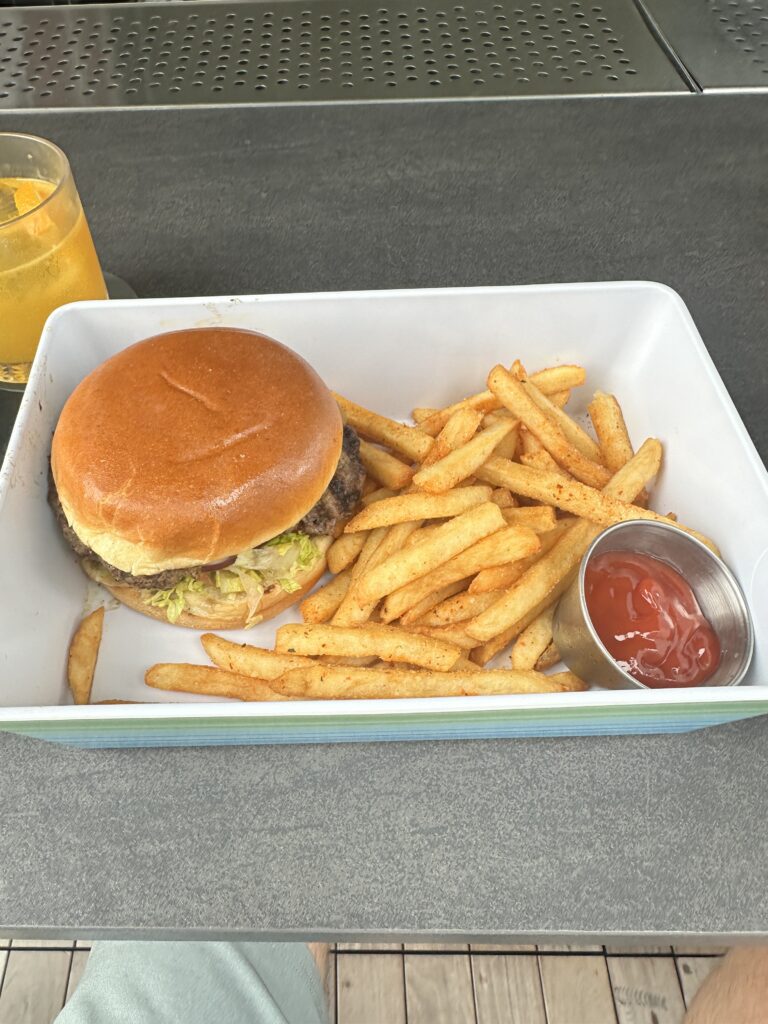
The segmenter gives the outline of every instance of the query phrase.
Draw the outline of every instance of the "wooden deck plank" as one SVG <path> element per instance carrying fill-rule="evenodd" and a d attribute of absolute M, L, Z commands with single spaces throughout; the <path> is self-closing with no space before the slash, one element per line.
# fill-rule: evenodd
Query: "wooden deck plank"
<path fill-rule="evenodd" d="M 547 1024 L 546 1016 L 537 960 L 534 956 L 495 955 L 471 957 L 477 1017 L 477 1024 Z"/>
<path fill-rule="evenodd" d="M 16 938 L 10 942 L 11 949 L 44 949 L 69 950 L 74 948 L 75 943 L 75 939 L 56 939 L 48 940 L 38 939 Z"/>
<path fill-rule="evenodd" d="M 671 957 L 609 957 L 607 962 L 619 1024 L 680 1024 L 685 1011 L 685 1005 L 674 961 Z"/>
<path fill-rule="evenodd" d="M 86 950 L 76 950 L 73 954 L 69 977 L 66 991 L 65 1002 L 69 1000 L 79 983 L 86 966 L 90 953 Z"/>
<path fill-rule="evenodd" d="M 403 955 L 384 955 L 360 953 L 353 955 L 338 953 L 336 959 L 337 983 L 337 1024 L 406 1024 L 406 1012 Z"/>
<path fill-rule="evenodd" d="M 604 956 L 542 956 L 538 957 L 548 1024 L 617 1024 L 607 965 Z"/>
<path fill-rule="evenodd" d="M 609 956 L 620 954 L 629 955 L 645 955 L 668 956 L 672 956 L 672 949 L 671 945 L 649 945 L 615 944 L 605 946 L 606 955 Z"/>
<path fill-rule="evenodd" d="M 399 943 L 387 943 L 383 942 L 379 943 L 374 942 L 372 943 L 337 943 L 337 949 L 339 952 L 352 951 L 373 951 L 402 952 L 403 945 Z"/>
<path fill-rule="evenodd" d="M 544 944 L 537 947 L 539 952 L 544 954 L 552 952 L 563 953 L 592 953 L 603 954 L 603 945 L 580 945 L 558 944 Z"/>
<path fill-rule="evenodd" d="M 705 979 L 721 962 L 721 957 L 703 956 L 705 957 L 687 956 L 677 958 L 679 978 L 686 1006 L 690 1006 L 694 996 Z"/>
<path fill-rule="evenodd" d="M 476 1018 L 470 959 L 468 955 L 410 955 L 406 953 L 404 957 L 405 969 L 405 984 L 408 1024 L 476 1024 Z"/>
<path fill-rule="evenodd" d="M 488 944 L 470 944 L 470 952 L 511 953 L 531 952 L 536 952 L 537 947 L 533 944 L 512 944 L 490 943 Z"/>
<path fill-rule="evenodd" d="M 0 996 L 0 1020 L 5 1024 L 50 1024 L 61 1009 L 64 1003 L 72 953 L 43 950 L 26 952 L 12 949 L 9 953 Z"/>
<path fill-rule="evenodd" d="M 729 951 L 729 947 L 692 943 L 685 943 L 681 945 L 673 946 L 673 951 L 675 955 L 680 957 L 695 956 L 719 956 L 723 955 Z"/>
<path fill-rule="evenodd" d="M 447 954 L 462 954 L 469 951 L 469 944 L 423 943 L 407 943 L 403 945 L 405 952 L 415 951 L 440 952 Z"/>

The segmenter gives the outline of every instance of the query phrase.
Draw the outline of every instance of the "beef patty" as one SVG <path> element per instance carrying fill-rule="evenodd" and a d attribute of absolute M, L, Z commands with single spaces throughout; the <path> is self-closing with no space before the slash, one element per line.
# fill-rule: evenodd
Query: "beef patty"
<path fill-rule="evenodd" d="M 343 444 L 338 466 L 328 488 L 319 501 L 293 529 L 311 535 L 327 535 L 333 533 L 338 523 L 351 515 L 360 501 L 365 471 L 359 456 L 360 440 L 353 428 L 345 425 L 343 433 Z M 49 478 L 48 499 L 65 538 L 79 558 L 88 558 L 100 565 L 120 584 L 146 589 L 170 589 L 183 578 L 200 570 L 203 566 L 167 570 L 153 575 L 135 576 L 110 565 L 83 543 L 67 521 L 51 474 Z"/>

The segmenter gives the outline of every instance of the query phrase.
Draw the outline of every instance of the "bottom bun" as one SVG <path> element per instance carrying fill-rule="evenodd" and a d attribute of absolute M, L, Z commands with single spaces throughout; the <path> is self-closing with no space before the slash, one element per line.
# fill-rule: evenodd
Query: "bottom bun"
<path fill-rule="evenodd" d="M 83 560 L 82 567 L 88 576 L 107 590 L 119 601 L 128 607 L 147 616 L 169 624 L 199 630 L 240 630 L 247 628 L 248 616 L 247 602 L 244 595 L 238 600 L 239 595 L 229 595 L 223 600 L 208 599 L 199 594 L 195 595 L 201 606 L 195 613 L 184 610 L 174 624 L 170 623 L 164 608 L 146 604 L 146 598 L 151 591 L 111 582 L 107 574 L 88 560 Z M 250 625 L 257 625 L 279 614 L 307 595 L 324 573 L 326 568 L 326 554 L 332 539 L 325 537 L 314 537 L 314 541 L 320 552 L 320 557 L 312 566 L 294 577 L 301 589 L 288 593 L 276 586 L 271 592 L 265 593 L 258 611 L 259 618 Z"/>

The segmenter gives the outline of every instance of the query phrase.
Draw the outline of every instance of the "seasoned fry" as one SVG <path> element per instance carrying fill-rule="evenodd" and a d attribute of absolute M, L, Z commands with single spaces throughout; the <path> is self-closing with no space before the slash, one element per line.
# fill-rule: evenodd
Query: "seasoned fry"
<path fill-rule="evenodd" d="M 629 461 L 634 453 L 622 411 L 615 396 L 597 391 L 588 406 L 589 415 L 599 442 L 604 462 L 611 471 L 615 472 Z"/>
<path fill-rule="evenodd" d="M 570 399 L 570 391 L 561 391 L 548 396 L 549 400 L 552 404 L 554 406 L 559 409 L 563 409 Z"/>
<path fill-rule="evenodd" d="M 548 395 L 570 389 L 584 383 L 586 375 L 582 366 L 564 365 L 545 369 L 527 377 L 542 393 Z M 495 411 L 501 404 L 496 396 L 490 391 L 484 391 L 438 411 L 428 418 L 420 422 L 419 429 L 428 434 L 435 436 L 440 432 L 453 412 L 460 408 L 468 407 L 484 413 Z"/>
<path fill-rule="evenodd" d="M 344 534 L 335 540 L 328 549 L 327 562 L 329 570 L 334 574 L 338 574 L 351 565 L 359 555 L 366 541 L 366 532 L 354 534 Z"/>
<path fill-rule="evenodd" d="M 298 609 L 306 623 L 325 623 L 336 613 L 348 590 L 352 574 L 352 568 L 347 568 L 301 602 Z"/>
<path fill-rule="evenodd" d="M 417 428 L 410 427 L 364 408 L 335 393 L 334 396 L 346 421 L 360 434 L 367 439 L 387 446 L 397 454 L 411 461 L 420 461 L 427 455 L 435 440 Z"/>
<path fill-rule="evenodd" d="M 407 486 L 413 475 L 413 469 L 388 452 L 364 440 L 360 440 L 360 459 L 367 472 L 381 484 L 396 490 Z"/>
<path fill-rule="evenodd" d="M 447 642 L 464 651 L 469 652 L 478 645 L 476 639 L 468 635 L 461 624 L 455 624 L 438 627 L 431 627 L 414 624 L 407 627 L 407 631 L 425 637 L 430 637 L 436 641 Z"/>
<path fill-rule="evenodd" d="M 497 446 L 515 427 L 515 420 L 501 420 L 497 424 L 482 431 L 465 444 L 454 450 L 432 465 L 418 471 L 413 478 L 413 483 L 421 489 L 434 494 L 448 491 L 470 476 L 487 461 Z"/>
<path fill-rule="evenodd" d="M 461 514 L 443 525 L 420 544 L 392 555 L 385 561 L 360 577 L 355 589 L 361 601 L 374 601 L 425 575 L 484 537 L 498 530 L 505 524 L 500 510 L 490 501 Z"/>
<path fill-rule="evenodd" d="M 290 698 L 277 692 L 264 680 L 238 674 L 210 666 L 187 664 L 168 664 L 160 663 L 149 668 L 145 674 L 145 682 L 148 686 L 166 691 L 183 692 L 240 699 L 246 701 L 282 701 Z"/>
<path fill-rule="evenodd" d="M 354 569 L 348 592 L 332 619 L 333 625 L 344 626 L 361 625 L 369 620 L 378 601 L 365 601 L 360 599 L 356 587 L 356 582 L 364 568 L 371 569 L 408 544 L 410 538 L 418 533 L 422 520 L 400 523 L 388 528 L 379 528 L 384 530 L 382 538 L 370 556 L 364 559 L 363 555 Z"/>
<path fill-rule="evenodd" d="M 294 655 L 279 654 L 274 651 L 228 640 L 211 633 L 201 635 L 201 643 L 206 653 L 214 665 L 229 672 L 267 681 L 274 680 L 289 670 L 313 664 L 310 659 Z"/>
<path fill-rule="evenodd" d="M 544 554 L 550 550 L 560 538 L 577 520 L 569 518 L 557 522 L 553 529 L 539 535 L 540 547 L 538 552 L 530 556 L 506 565 L 499 565 L 482 570 L 477 574 L 468 587 L 469 593 L 475 595 L 506 589 L 514 583 Z"/>
<path fill-rule="evenodd" d="M 434 567 L 428 572 L 389 593 L 382 607 L 381 614 L 383 621 L 390 622 L 402 615 L 436 589 L 458 580 L 466 578 L 487 567 L 517 561 L 538 551 L 541 545 L 537 534 L 524 527 L 509 527 L 496 531 Z"/>
<path fill-rule="evenodd" d="M 510 670 L 482 671 L 453 671 L 441 673 L 407 669 L 349 668 L 326 666 L 315 666 L 309 669 L 300 669 L 287 673 L 277 684 L 285 695 L 306 699 L 380 699 L 417 697 L 470 696 L 499 694 L 578 691 L 586 688 L 585 684 L 571 673 L 565 672 L 549 676 L 534 672 L 518 672 Z"/>
<path fill-rule="evenodd" d="M 553 667 L 561 661 L 561 655 L 556 645 L 552 642 L 547 647 L 536 662 L 535 671 L 543 671 Z"/>
<path fill-rule="evenodd" d="M 415 623 L 423 625 L 443 625 L 448 623 L 442 622 L 423 622 L 423 617 L 438 605 L 464 590 L 467 580 L 461 579 L 434 590 L 419 602 L 410 608 L 401 618 L 401 625 L 410 625 Z"/>
<path fill-rule="evenodd" d="M 484 486 L 456 488 L 438 495 L 424 494 L 415 492 L 384 499 L 366 508 L 346 524 L 345 534 L 352 534 L 382 526 L 388 526 L 400 523 L 426 519 L 454 517 L 474 507 L 490 501 L 491 488 Z"/>
<path fill-rule="evenodd" d="M 529 382 L 524 387 L 529 397 L 539 408 L 557 424 L 568 441 L 585 457 L 597 463 L 603 463 L 603 454 L 600 446 L 566 413 L 562 410 L 554 400 L 554 396 L 547 397 Z"/>
<path fill-rule="evenodd" d="M 554 606 L 550 606 L 536 617 L 531 623 L 518 637 L 512 650 L 511 665 L 513 669 L 523 670 L 534 669 L 544 653 L 552 643 L 552 629 L 554 613 Z"/>
<path fill-rule="evenodd" d="M 538 533 L 545 533 L 555 528 L 556 524 L 555 510 L 550 506 L 528 506 L 522 507 L 502 508 L 502 514 L 509 525 L 519 525 L 528 527 Z"/>
<path fill-rule="evenodd" d="M 544 450 L 543 446 L 536 436 L 525 427 L 521 427 L 520 432 L 520 439 L 521 455 L 535 454 Z"/>
<path fill-rule="evenodd" d="M 465 621 L 476 616 L 496 601 L 502 595 L 498 592 L 475 594 L 464 591 L 436 606 L 432 611 L 422 616 L 420 624 L 439 627 Z"/>
<path fill-rule="evenodd" d="M 475 434 L 482 419 L 482 414 L 469 408 L 463 408 L 453 413 L 440 432 L 432 449 L 422 461 L 422 468 L 430 466 L 442 459 L 455 449 L 467 443 Z"/>
<path fill-rule="evenodd" d="M 73 636 L 69 646 L 67 666 L 67 680 L 75 705 L 85 705 L 89 703 L 102 636 L 104 616 L 104 608 L 100 607 L 82 619 Z"/>
<path fill-rule="evenodd" d="M 377 487 L 376 489 L 363 496 L 361 503 L 365 507 L 376 502 L 395 495 L 395 490 L 385 487 Z"/>
<path fill-rule="evenodd" d="M 543 449 L 542 450 L 528 453 L 523 453 L 520 457 L 520 461 L 523 465 L 557 474 L 567 479 L 573 479 L 570 473 L 557 463 L 547 451 Z"/>
<path fill-rule="evenodd" d="M 594 537 L 599 533 L 600 529 L 588 520 L 581 520 L 569 529 L 553 548 L 528 569 L 497 602 L 466 625 L 467 632 L 481 641 L 488 641 L 521 620 L 532 608 L 552 594 L 564 590 L 571 574 Z M 631 501 L 656 472 L 660 455 L 660 446 L 656 441 L 659 451 L 654 451 L 653 443 L 647 442 L 635 457 L 614 475 L 604 494 L 597 492 L 599 497 L 622 504 L 612 495 L 617 494 Z"/>
<path fill-rule="evenodd" d="M 417 407 L 412 410 L 412 417 L 417 424 L 418 424 L 427 419 L 439 411 L 439 409 L 426 407 Z"/>
<path fill-rule="evenodd" d="M 534 434 L 556 461 L 575 477 L 590 486 L 603 487 L 611 477 L 609 471 L 583 454 L 568 438 L 555 420 L 538 406 L 532 397 L 533 388 L 529 385 L 519 381 L 502 366 L 498 365 L 489 373 L 488 387 L 512 413 L 519 418 L 529 431 Z"/>
<path fill-rule="evenodd" d="M 535 619 L 541 613 L 551 604 L 555 603 L 565 589 L 567 580 L 563 580 L 555 589 L 542 600 L 532 607 L 523 618 L 514 623 L 507 629 L 484 644 L 473 649 L 470 654 L 470 659 L 477 664 L 483 666 L 508 647 Z"/>
<path fill-rule="evenodd" d="M 492 491 L 489 499 L 499 506 L 502 510 L 516 508 L 518 504 L 517 500 L 511 493 L 508 488 L 497 488 Z"/>
<path fill-rule="evenodd" d="M 302 655 L 332 655 L 350 657 L 377 657 L 386 662 L 402 662 L 438 671 L 446 671 L 453 666 L 460 654 L 460 650 L 445 640 L 415 635 L 399 628 L 378 624 L 371 624 L 355 628 L 349 628 L 330 625 L 302 625 L 288 624 L 279 628 L 276 637 L 276 650 L 281 653 L 296 653 Z"/>
<path fill-rule="evenodd" d="M 603 526 L 636 519 L 673 523 L 666 517 L 612 496 L 610 490 L 601 493 L 574 480 L 568 480 L 556 475 L 500 459 L 493 456 L 476 474 L 487 482 L 500 486 L 508 486 L 515 493 L 552 505 Z M 661 445 L 656 439 L 647 439 L 627 466 L 655 463 L 655 471 L 645 478 L 650 481 L 658 470 L 661 459 Z M 717 554 L 719 550 L 710 539 L 690 528 L 679 524 L 672 524 L 695 537 Z"/>

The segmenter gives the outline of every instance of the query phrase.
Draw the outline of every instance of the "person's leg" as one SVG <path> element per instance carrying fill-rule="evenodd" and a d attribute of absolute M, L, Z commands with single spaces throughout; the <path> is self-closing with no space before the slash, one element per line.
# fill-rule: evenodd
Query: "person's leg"
<path fill-rule="evenodd" d="M 765 1024 L 768 1020 L 768 947 L 744 947 L 731 950 L 723 959 L 722 963 L 708 976 L 697 993 L 685 1017 L 684 1024 Z"/>
<path fill-rule="evenodd" d="M 187 1024 L 327 1024 L 327 1011 L 322 983 L 311 952 L 304 943 L 124 942 L 107 942 L 95 944 L 78 989 L 56 1019 L 56 1024 Z"/>

